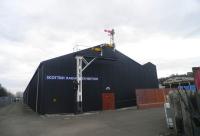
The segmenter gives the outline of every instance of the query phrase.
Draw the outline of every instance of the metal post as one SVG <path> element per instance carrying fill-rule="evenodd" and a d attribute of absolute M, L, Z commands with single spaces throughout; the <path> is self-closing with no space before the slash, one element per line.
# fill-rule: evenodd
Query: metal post
<path fill-rule="evenodd" d="M 113 51 L 115 51 L 115 49 L 114 36 L 115 32 L 113 28 L 112 30 L 111 33 L 111 44 L 113 47 Z"/>
<path fill-rule="evenodd" d="M 40 73 L 38 68 L 38 73 L 37 82 L 37 86 L 36 99 L 36 112 L 38 112 L 38 99 L 39 87 L 39 77 L 40 79 L 39 73 Z"/>
<path fill-rule="evenodd" d="M 77 106 L 76 112 L 79 113 L 83 112 L 82 103 L 82 72 L 97 58 L 93 58 L 91 61 L 87 62 L 86 58 L 85 60 L 83 56 L 76 56 L 75 59 L 76 57 L 77 71 L 76 69 L 77 73 L 76 72 L 77 80 L 76 78 L 78 86 L 77 89 L 77 94 L 76 98 L 77 96 L 76 101 L 77 99 L 76 104 L 76 108 Z M 82 67 L 82 63 L 86 64 L 84 65 L 86 66 Z"/>
<path fill-rule="evenodd" d="M 29 101 L 29 88 L 28 86 L 27 95 L 27 104 L 26 102 L 27 106 L 29 103 L 28 99 Z"/>
<path fill-rule="evenodd" d="M 191 86 L 190 82 L 188 82 L 189 89 L 191 92 Z"/>
<path fill-rule="evenodd" d="M 115 32 L 113 28 L 112 30 L 103 30 L 108 33 L 109 33 L 110 39 L 110 45 L 113 46 L 113 51 L 115 51 L 115 47 L 116 49 L 114 41 L 114 36 Z"/>
<path fill-rule="evenodd" d="M 77 99 L 76 97 L 77 101 L 76 105 L 77 107 L 77 111 L 75 112 L 80 113 L 82 112 L 82 58 L 84 58 L 80 56 L 76 56 L 77 66 L 77 82 L 78 86 L 77 89 Z"/>

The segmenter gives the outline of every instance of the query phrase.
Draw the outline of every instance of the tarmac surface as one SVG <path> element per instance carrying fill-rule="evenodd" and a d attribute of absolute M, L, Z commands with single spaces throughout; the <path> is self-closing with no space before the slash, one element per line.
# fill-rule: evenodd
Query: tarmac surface
<path fill-rule="evenodd" d="M 133 107 L 128 109 L 124 109 L 112 111 L 105 111 L 86 113 L 79 115 L 66 115 L 68 114 L 62 115 L 57 114 L 49 115 L 39 115 L 32 111 L 28 106 L 19 103 L 15 103 L 4 107 L 0 109 L 0 136 L 172 136 L 172 130 L 167 129 L 166 124 L 164 117 L 164 112 L 162 108 L 154 109 L 142 110 L 138 110 Z"/>

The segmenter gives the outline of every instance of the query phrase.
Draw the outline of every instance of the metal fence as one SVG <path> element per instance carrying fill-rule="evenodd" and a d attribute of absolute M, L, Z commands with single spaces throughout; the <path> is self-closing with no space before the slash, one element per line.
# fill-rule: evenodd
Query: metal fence
<path fill-rule="evenodd" d="M 2 107 L 11 103 L 13 99 L 13 98 L 8 96 L 6 97 L 0 97 L 0 107 Z"/>

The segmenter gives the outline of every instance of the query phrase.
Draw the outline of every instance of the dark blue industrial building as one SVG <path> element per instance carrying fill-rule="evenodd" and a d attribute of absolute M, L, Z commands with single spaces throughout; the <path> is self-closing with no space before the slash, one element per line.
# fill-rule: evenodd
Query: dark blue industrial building
<path fill-rule="evenodd" d="M 97 46 L 62 56 L 41 62 L 26 89 L 24 93 L 24 103 L 28 105 L 35 111 L 41 114 L 58 113 L 74 113 L 76 108 L 76 96 L 77 98 L 76 86 L 74 82 L 77 78 L 77 65 L 76 56 L 83 56 L 88 62 L 92 60 L 94 61 L 83 71 L 82 80 L 82 103 L 83 111 L 94 111 L 98 110 L 109 109 L 109 105 L 111 105 L 111 109 L 115 108 L 119 108 L 132 106 L 136 105 L 136 99 L 135 90 L 145 88 L 158 88 L 158 83 L 156 67 L 155 65 L 149 62 L 143 65 L 140 64 L 118 51 L 104 44 L 101 45 Z"/>

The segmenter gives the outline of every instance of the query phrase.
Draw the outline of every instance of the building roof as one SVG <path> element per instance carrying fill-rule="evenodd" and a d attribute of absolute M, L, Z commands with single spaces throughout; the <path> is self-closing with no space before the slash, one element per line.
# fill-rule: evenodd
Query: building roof
<path fill-rule="evenodd" d="M 174 76 L 169 78 L 163 82 L 163 85 L 176 84 L 183 83 L 194 82 L 194 78 L 193 77 L 181 76 Z"/>

